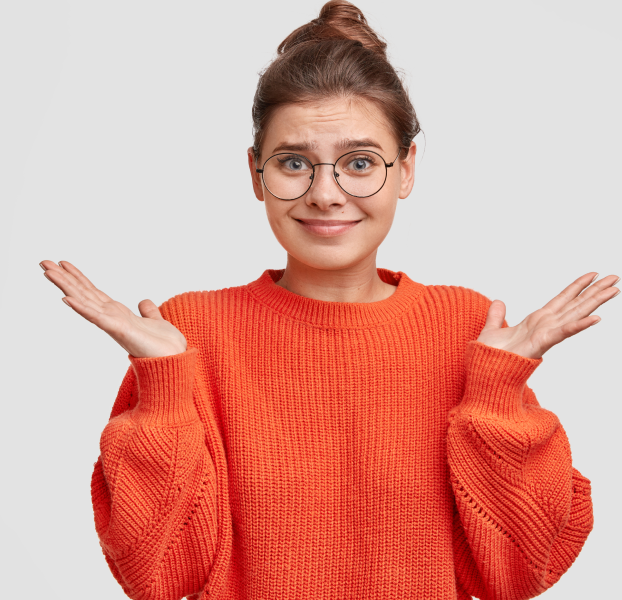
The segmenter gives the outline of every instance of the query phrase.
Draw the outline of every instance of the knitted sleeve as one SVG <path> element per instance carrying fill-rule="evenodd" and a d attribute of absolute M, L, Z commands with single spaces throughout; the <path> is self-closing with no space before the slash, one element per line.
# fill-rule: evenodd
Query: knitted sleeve
<path fill-rule="evenodd" d="M 465 355 L 466 382 L 462 401 L 450 411 L 447 442 L 450 477 L 456 503 L 454 519 L 454 550 L 457 580 L 464 592 L 482 600 L 521 600 L 535 597 L 556 583 L 578 556 L 593 526 L 593 518 L 590 481 L 572 466 L 570 446 L 565 431 L 556 415 L 540 406 L 532 389 L 525 383 L 543 359 L 530 359 L 474 341 L 468 341 Z"/>
<path fill-rule="evenodd" d="M 189 347 L 186 352 L 166 357 L 144 358 L 129 357 L 131 364 L 121 386 L 112 416 L 101 435 L 100 454 L 93 473 L 91 487 L 96 529 L 108 566 L 126 594 L 133 599 L 176 600 L 200 591 L 206 581 L 215 555 L 216 539 L 216 482 L 214 466 L 205 442 L 205 432 L 193 401 L 193 389 L 197 349 Z"/>

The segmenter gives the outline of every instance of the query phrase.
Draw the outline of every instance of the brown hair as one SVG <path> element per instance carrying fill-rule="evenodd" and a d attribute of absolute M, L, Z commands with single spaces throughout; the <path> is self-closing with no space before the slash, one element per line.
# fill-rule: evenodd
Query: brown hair
<path fill-rule="evenodd" d="M 260 75 L 252 110 L 254 142 L 253 149 L 255 160 L 259 159 L 265 131 L 276 108 L 285 104 L 307 102 L 329 97 L 362 98 L 374 102 L 385 114 L 401 147 L 408 151 L 411 141 L 420 130 L 418 119 L 405 87 L 397 73 L 387 59 L 386 50 L 387 45 L 368 24 L 363 14 L 356 6 L 344 0 L 332 0 L 323 5 L 318 17 L 295 30 L 279 45 L 277 57 Z"/>

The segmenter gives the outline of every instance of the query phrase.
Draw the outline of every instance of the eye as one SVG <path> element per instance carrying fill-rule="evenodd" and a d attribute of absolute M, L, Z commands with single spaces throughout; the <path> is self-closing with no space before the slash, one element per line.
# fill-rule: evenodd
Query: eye
<path fill-rule="evenodd" d="M 375 165 L 375 161 L 371 156 L 367 155 L 358 155 L 354 157 L 351 157 L 346 166 L 347 170 L 351 171 L 355 173 L 364 173 L 368 171 Z"/>
<path fill-rule="evenodd" d="M 310 168 L 308 164 L 302 157 L 293 155 L 295 156 L 285 156 L 277 157 L 278 162 L 282 165 L 282 167 L 285 171 L 294 172 L 298 172 L 305 171 Z"/>

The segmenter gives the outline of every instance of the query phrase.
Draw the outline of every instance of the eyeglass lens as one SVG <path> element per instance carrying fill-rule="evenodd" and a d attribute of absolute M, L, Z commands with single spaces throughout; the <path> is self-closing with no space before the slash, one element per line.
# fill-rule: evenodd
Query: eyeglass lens
<path fill-rule="evenodd" d="M 375 152 L 367 151 L 355 151 L 342 156 L 335 165 L 336 179 L 341 188 L 348 194 L 359 197 L 365 197 L 373 195 L 381 189 L 385 182 L 387 173 L 386 164 L 383 158 Z M 313 182 L 314 173 L 312 163 L 303 155 L 282 153 L 271 157 L 265 164 L 263 168 L 264 183 L 272 195 L 284 200 L 297 198 L 305 194 Z M 316 176 L 318 176 L 320 167 L 316 167 Z"/>

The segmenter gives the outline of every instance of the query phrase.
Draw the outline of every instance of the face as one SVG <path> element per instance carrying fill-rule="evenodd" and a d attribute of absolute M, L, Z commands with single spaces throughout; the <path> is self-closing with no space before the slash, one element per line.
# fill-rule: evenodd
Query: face
<path fill-rule="evenodd" d="M 306 170 L 306 175 L 313 174 L 310 164 L 333 163 L 347 152 L 358 151 L 341 164 L 347 169 L 361 171 L 372 165 L 367 159 L 377 160 L 375 168 L 385 169 L 379 157 L 364 151 L 374 151 L 389 164 L 397 157 L 399 147 L 387 121 L 376 105 L 366 100 L 335 99 L 315 104 L 285 105 L 276 109 L 265 135 L 260 159 L 256 163 L 249 148 L 248 157 L 256 197 L 265 203 L 268 220 L 276 238 L 290 256 L 311 268 L 323 270 L 337 270 L 354 266 L 373 255 L 390 230 L 398 201 L 408 196 L 413 187 L 416 146 L 413 141 L 407 159 L 395 161 L 394 165 L 386 170 L 386 181 L 378 193 L 366 198 L 359 198 L 348 194 L 337 184 L 330 165 L 315 166 L 312 188 L 296 200 L 283 200 L 276 197 L 263 185 L 262 178 L 254 169 L 262 167 L 266 159 L 277 153 L 293 152 L 308 159 L 308 165 L 295 159 L 283 163 L 281 168 Z"/>

